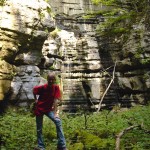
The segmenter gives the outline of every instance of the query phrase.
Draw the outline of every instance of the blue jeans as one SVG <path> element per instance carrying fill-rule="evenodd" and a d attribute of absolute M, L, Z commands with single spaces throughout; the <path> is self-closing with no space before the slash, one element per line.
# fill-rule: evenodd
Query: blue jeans
<path fill-rule="evenodd" d="M 62 127 L 62 124 L 60 118 L 56 118 L 54 117 L 54 113 L 55 112 L 51 111 L 45 114 L 45 115 L 49 118 L 53 121 L 56 127 L 58 141 L 57 146 L 59 148 L 64 148 L 66 147 L 66 143 Z M 37 131 L 37 135 L 38 147 L 41 148 L 45 149 L 45 147 L 42 134 L 43 121 L 43 117 L 44 115 L 39 115 L 41 116 L 36 116 L 36 121 Z"/>

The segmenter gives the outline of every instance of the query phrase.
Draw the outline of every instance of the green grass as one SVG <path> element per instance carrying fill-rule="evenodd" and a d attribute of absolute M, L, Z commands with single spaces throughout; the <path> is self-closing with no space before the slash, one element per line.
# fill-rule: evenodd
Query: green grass
<path fill-rule="evenodd" d="M 107 111 L 105 110 L 98 113 L 94 113 L 84 112 L 84 114 L 81 110 L 78 114 L 71 115 L 73 114 L 62 113 L 61 115 L 63 126 L 64 131 L 67 142 L 67 146 L 69 150 L 115 150 L 115 145 L 116 135 L 123 130 L 128 127 L 132 125 L 141 125 L 141 128 L 135 128 L 132 130 L 125 133 L 121 139 L 121 149 L 124 150 L 128 149 L 129 150 L 147 150 L 150 146 L 150 119 L 149 121 L 150 113 L 150 105 L 146 106 L 137 106 L 122 112 L 121 108 L 116 111 Z M 0 137 L 1 149 L 5 150 L 32 150 L 36 145 L 36 131 L 35 118 L 31 116 L 31 115 L 28 109 L 22 109 L 17 110 L 13 108 L 9 108 L 6 113 L 0 116 Z M 52 150 L 56 149 L 57 139 L 55 127 L 53 123 L 49 119 L 45 117 L 44 120 L 43 134 L 45 143 L 48 150 Z"/>

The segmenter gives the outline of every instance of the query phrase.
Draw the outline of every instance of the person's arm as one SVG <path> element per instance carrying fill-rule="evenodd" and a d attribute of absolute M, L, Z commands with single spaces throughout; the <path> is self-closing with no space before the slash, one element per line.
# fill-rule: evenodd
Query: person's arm
<path fill-rule="evenodd" d="M 59 99 L 55 99 L 54 101 L 53 108 L 54 112 L 54 116 L 59 118 L 59 111 L 60 113 L 59 106 L 60 100 Z"/>
<path fill-rule="evenodd" d="M 59 106 L 61 103 L 62 99 L 61 98 L 61 94 L 59 86 L 56 86 L 55 89 L 55 95 L 53 107 L 55 117 L 59 117 L 60 107 Z"/>
<path fill-rule="evenodd" d="M 39 95 L 33 94 L 34 96 L 35 101 L 37 104 L 38 100 Z"/>
<path fill-rule="evenodd" d="M 39 97 L 39 96 L 41 92 L 42 88 L 42 86 L 35 86 L 33 89 L 33 93 L 34 99 L 37 104 Z"/>

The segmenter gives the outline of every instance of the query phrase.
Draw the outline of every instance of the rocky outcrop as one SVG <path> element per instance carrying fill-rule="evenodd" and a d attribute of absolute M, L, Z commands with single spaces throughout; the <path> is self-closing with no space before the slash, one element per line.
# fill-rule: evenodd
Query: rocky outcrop
<path fill-rule="evenodd" d="M 118 67 L 118 72 L 119 70 L 120 74 L 118 77 L 118 81 L 121 98 L 121 101 L 125 100 L 123 99 L 125 98 L 129 103 L 130 101 L 130 105 L 140 104 L 144 104 L 148 102 L 149 101 L 150 93 L 150 67 L 149 69 L 150 63 L 150 41 L 148 40 L 150 36 L 150 31 L 146 29 L 144 24 L 141 24 L 137 26 L 137 27 L 131 34 L 129 38 L 125 44 L 123 46 L 122 53 L 122 57 L 123 59 L 119 62 Z"/>
<path fill-rule="evenodd" d="M 54 30 L 55 26 L 54 27 L 54 22 L 50 15 L 51 6 L 45 2 L 41 0 L 38 1 L 34 0 L 27 1 L 13 0 L 7 0 L 4 5 L 0 7 L 0 53 L 1 57 L 0 62 L 0 100 L 4 100 L 9 95 L 10 100 L 14 100 L 16 101 L 21 100 L 25 101 L 29 99 L 33 99 L 32 90 L 33 86 L 37 84 L 40 80 L 40 69 L 36 66 L 40 63 L 42 54 L 41 50 L 44 42 L 47 37 L 49 32 Z"/>
<path fill-rule="evenodd" d="M 149 69 L 150 62 L 150 49 L 149 51 L 150 45 L 149 39 L 150 35 L 150 32 L 141 21 L 132 31 L 131 33 L 122 45 L 120 45 L 121 41 L 121 39 L 116 40 L 116 42 L 114 39 L 110 39 L 105 42 L 103 41 L 101 37 L 100 43 L 99 41 L 101 48 L 102 46 L 102 51 L 99 55 L 104 56 L 102 62 L 105 67 L 108 61 L 109 63 L 111 59 L 112 62 L 117 62 L 116 75 L 116 88 L 118 100 L 118 104 L 119 104 L 123 107 L 127 107 L 134 106 L 138 104 L 146 104 L 149 100 L 150 94 L 149 84 L 150 86 L 150 79 L 149 81 L 150 75 L 149 76 L 150 68 Z"/>

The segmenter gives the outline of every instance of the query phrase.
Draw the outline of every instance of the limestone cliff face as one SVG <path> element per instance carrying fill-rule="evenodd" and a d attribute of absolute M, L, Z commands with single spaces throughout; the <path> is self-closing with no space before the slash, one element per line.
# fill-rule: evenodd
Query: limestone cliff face
<path fill-rule="evenodd" d="M 38 83 L 40 79 L 40 71 L 37 65 L 39 64 L 41 57 L 41 50 L 44 42 L 49 32 L 54 30 L 55 26 L 53 21 L 49 13 L 50 7 L 47 3 L 41 0 L 37 1 L 37 0 L 24 1 L 16 0 L 7 0 L 4 6 L 0 7 L 0 54 L 1 57 L 0 62 L 0 100 L 4 100 L 9 95 L 11 100 L 24 100 L 33 99 L 32 92 L 32 87 Z M 12 94 L 10 97 L 10 93 Z"/>
<path fill-rule="evenodd" d="M 141 23 L 137 25 L 130 35 L 126 43 L 124 43 L 123 47 L 119 56 L 118 71 L 118 81 L 119 91 L 121 99 L 120 99 L 126 106 L 125 102 L 130 102 L 130 105 L 140 104 L 144 104 L 148 102 L 150 99 L 150 49 L 150 43 L 149 39 L 150 35 L 150 30 L 148 30 L 142 22 Z"/>
<path fill-rule="evenodd" d="M 113 68 L 116 61 L 117 64 L 115 74 L 115 79 L 109 90 L 105 96 L 103 101 L 102 106 L 112 107 L 114 105 L 118 104 L 122 106 L 127 107 L 133 106 L 136 104 L 145 104 L 149 99 L 149 87 L 150 83 L 149 78 L 149 53 L 150 55 L 149 46 L 150 48 L 149 39 L 149 32 L 142 23 L 138 24 L 133 31 L 126 42 L 122 45 L 120 45 L 120 39 L 105 39 L 102 37 L 97 37 L 95 31 L 97 24 L 103 21 L 102 15 L 95 18 L 87 19 L 83 19 L 83 15 L 91 11 L 95 11 L 101 9 L 107 9 L 103 6 L 93 6 L 90 1 L 84 0 L 64 0 L 62 1 L 58 0 L 54 2 L 56 3 L 50 2 L 50 4 L 55 14 L 56 26 L 61 29 L 55 38 L 52 37 L 55 42 L 57 46 L 56 51 L 60 56 L 59 58 L 54 56 L 53 51 L 48 51 L 53 55 L 49 55 L 52 63 L 52 58 L 55 63 L 54 68 L 61 71 L 62 84 L 64 99 L 65 103 L 64 108 L 69 109 L 69 108 L 73 109 L 77 107 L 81 104 L 86 104 L 91 107 L 96 107 L 102 97 L 110 82 L 112 78 L 113 72 Z"/>
<path fill-rule="evenodd" d="M 149 100 L 150 94 L 150 67 L 149 69 L 150 63 L 150 41 L 149 43 L 150 32 L 149 30 L 143 22 L 142 19 L 139 24 L 135 26 L 130 34 L 123 44 L 120 43 L 122 43 L 121 39 L 110 39 L 112 38 L 105 39 L 101 37 L 100 39 L 99 37 L 99 45 L 101 48 L 100 54 L 102 59 L 102 63 L 105 68 L 107 68 L 109 63 L 109 66 L 111 61 L 112 63 L 117 62 L 117 64 L 115 76 L 115 83 L 118 102 L 121 106 L 128 107 L 133 106 L 137 104 L 146 104 Z"/>
<path fill-rule="evenodd" d="M 96 26 L 104 19 L 100 16 L 95 17 L 97 18 L 85 19 L 82 16 L 90 11 L 94 11 L 107 8 L 100 6 L 93 6 L 89 0 L 60 0 L 50 1 L 49 5 L 43 1 L 29 0 L 31 2 L 15 0 L 8 0 L 5 6 L 1 8 L 2 17 L 0 19 L 0 37 L 1 41 L 0 46 L 0 52 L 1 56 L 0 63 L 0 99 L 2 100 L 7 98 L 14 102 L 18 102 L 19 105 L 26 105 L 29 101 L 33 100 L 32 90 L 33 86 L 41 84 L 46 82 L 45 77 L 49 71 L 54 72 L 59 75 L 64 102 L 63 109 L 66 110 L 75 110 L 83 104 L 95 109 L 96 111 L 98 104 L 109 84 L 112 77 L 114 64 L 117 60 L 117 65 L 115 73 L 115 79 L 109 90 L 105 96 L 102 105 L 104 107 L 111 107 L 117 104 L 124 106 L 130 106 L 140 102 L 142 104 L 148 101 L 150 84 L 149 75 L 149 56 L 150 54 L 149 49 L 150 45 L 149 40 L 149 31 L 143 28 L 141 33 L 134 31 L 124 45 L 120 46 L 112 40 L 102 38 L 97 36 L 95 32 Z M 51 8 L 54 14 L 55 26 L 49 12 Z M 136 51 L 138 46 L 143 51 Z"/>
<path fill-rule="evenodd" d="M 103 69 L 101 64 L 101 60 L 99 54 L 99 49 L 97 41 L 95 34 L 95 30 L 98 19 L 85 20 L 82 16 L 89 11 L 94 11 L 100 9 L 100 6 L 93 6 L 89 0 L 75 0 L 77 1 L 71 0 L 72 1 L 66 0 L 62 0 L 64 1 L 57 0 L 55 3 L 51 2 L 50 3 L 54 12 L 56 13 L 55 19 L 56 21 L 56 26 L 61 29 L 54 40 L 60 39 L 60 43 L 58 51 L 62 58 L 60 71 L 61 70 L 62 85 L 63 91 L 64 106 L 63 107 L 64 110 L 72 110 L 76 109 L 83 104 L 95 108 L 95 106 L 101 97 L 103 92 L 104 92 L 102 83 L 104 79 L 100 71 Z M 59 42 L 54 42 L 57 43 Z"/>

